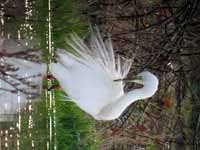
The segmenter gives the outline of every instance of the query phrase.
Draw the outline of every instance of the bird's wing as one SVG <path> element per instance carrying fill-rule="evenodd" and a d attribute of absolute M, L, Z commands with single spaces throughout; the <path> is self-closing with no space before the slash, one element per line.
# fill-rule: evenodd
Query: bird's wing
<path fill-rule="evenodd" d="M 123 94 L 123 88 L 121 83 L 116 83 L 112 81 L 104 71 L 102 71 L 101 67 L 97 64 L 95 68 L 91 68 L 85 65 L 81 64 L 79 65 L 81 66 L 71 67 L 74 69 L 70 69 L 64 65 L 59 63 L 54 64 L 53 62 L 50 66 L 52 74 L 57 78 L 61 86 L 67 93 L 70 98 L 71 99 L 81 108 L 87 112 L 91 114 L 96 114 L 106 105 L 113 101 L 118 97 Z"/>

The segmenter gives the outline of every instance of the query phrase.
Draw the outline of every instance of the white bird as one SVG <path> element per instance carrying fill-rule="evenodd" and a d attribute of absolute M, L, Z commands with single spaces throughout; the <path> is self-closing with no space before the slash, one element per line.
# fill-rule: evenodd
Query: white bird
<path fill-rule="evenodd" d="M 156 76 L 149 72 L 145 71 L 137 75 L 137 76 L 142 78 L 142 80 L 138 79 L 132 81 L 138 83 L 143 84 L 143 88 L 136 89 L 126 93 L 124 91 L 124 86 L 123 79 L 125 79 L 130 69 L 132 62 L 131 60 L 121 58 L 119 55 L 116 59 L 114 53 L 112 44 L 110 39 L 104 42 L 98 30 L 96 32 L 92 32 L 91 38 L 89 46 L 83 42 L 84 41 L 75 34 L 71 34 L 71 38 L 67 43 L 76 51 L 73 54 L 64 50 L 60 49 L 56 51 L 57 59 L 58 63 L 52 63 L 50 66 L 52 74 L 57 78 L 61 86 L 68 95 L 70 99 L 74 102 L 83 110 L 92 116 L 97 120 L 112 120 L 118 118 L 127 107 L 135 101 L 151 97 L 157 91 L 159 82 Z"/>

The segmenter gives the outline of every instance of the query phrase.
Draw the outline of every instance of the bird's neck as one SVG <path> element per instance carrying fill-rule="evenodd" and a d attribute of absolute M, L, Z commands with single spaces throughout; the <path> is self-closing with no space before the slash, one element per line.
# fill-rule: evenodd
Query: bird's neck
<path fill-rule="evenodd" d="M 156 91 L 157 89 L 152 90 L 152 88 L 150 89 L 147 87 L 142 87 L 144 88 L 136 89 L 127 93 L 121 97 L 116 101 L 104 107 L 98 114 L 96 119 L 101 120 L 112 120 L 118 118 L 129 105 L 138 100 L 139 100 L 151 97 Z"/>

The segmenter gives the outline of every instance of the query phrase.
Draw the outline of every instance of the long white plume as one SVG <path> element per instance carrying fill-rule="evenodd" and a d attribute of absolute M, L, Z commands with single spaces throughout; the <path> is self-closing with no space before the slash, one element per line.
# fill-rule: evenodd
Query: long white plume
<path fill-rule="evenodd" d="M 114 52 L 112 44 L 110 37 L 104 42 L 101 35 L 100 34 L 98 28 L 97 30 L 97 27 L 95 31 L 92 31 L 91 38 L 89 45 L 88 47 L 81 38 L 76 34 L 75 33 L 71 34 L 71 39 L 70 39 L 67 41 L 69 45 L 73 48 L 78 55 L 76 59 L 78 60 L 76 61 L 80 61 L 83 63 L 87 63 L 89 60 L 93 62 L 94 63 L 99 63 L 103 68 L 105 70 L 115 79 L 122 79 L 126 77 L 129 71 L 132 64 L 132 60 L 128 59 L 123 59 L 122 57 L 114 55 Z"/>

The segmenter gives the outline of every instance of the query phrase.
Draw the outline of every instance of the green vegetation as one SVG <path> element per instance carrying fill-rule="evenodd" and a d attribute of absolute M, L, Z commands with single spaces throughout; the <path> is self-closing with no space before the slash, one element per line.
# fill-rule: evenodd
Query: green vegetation
<path fill-rule="evenodd" d="M 57 135 L 58 133 L 57 139 L 58 145 L 58 149 L 70 150 L 74 149 L 79 150 L 77 149 L 83 150 L 81 149 L 90 150 L 94 149 L 95 145 L 94 128 L 94 121 L 90 118 L 83 112 L 79 109 L 78 110 L 77 106 L 69 102 L 59 101 L 58 100 L 56 104 L 57 108 L 57 114 L 56 112 L 57 120 Z"/>
<path fill-rule="evenodd" d="M 87 25 L 84 21 L 84 19 L 80 17 L 78 5 L 78 3 L 77 1 L 65 0 L 59 0 L 61 1 L 56 1 L 52 2 L 52 21 L 53 33 L 52 31 L 53 36 L 53 40 L 54 42 L 55 48 L 59 47 L 60 48 L 64 48 L 67 46 L 65 41 L 68 34 L 74 32 L 75 32 L 78 34 L 83 34 L 88 31 L 86 30 L 88 29 Z"/>
<path fill-rule="evenodd" d="M 46 107 L 45 101 L 41 101 L 34 103 L 32 106 L 33 110 L 31 111 L 26 110 L 22 118 L 22 126 L 20 136 L 20 144 L 22 149 L 27 150 L 31 148 L 32 142 L 33 140 L 34 142 L 34 147 L 39 148 L 42 150 L 46 150 L 46 144 L 49 137 L 48 135 L 48 131 L 46 129 L 48 117 L 48 113 Z"/>

